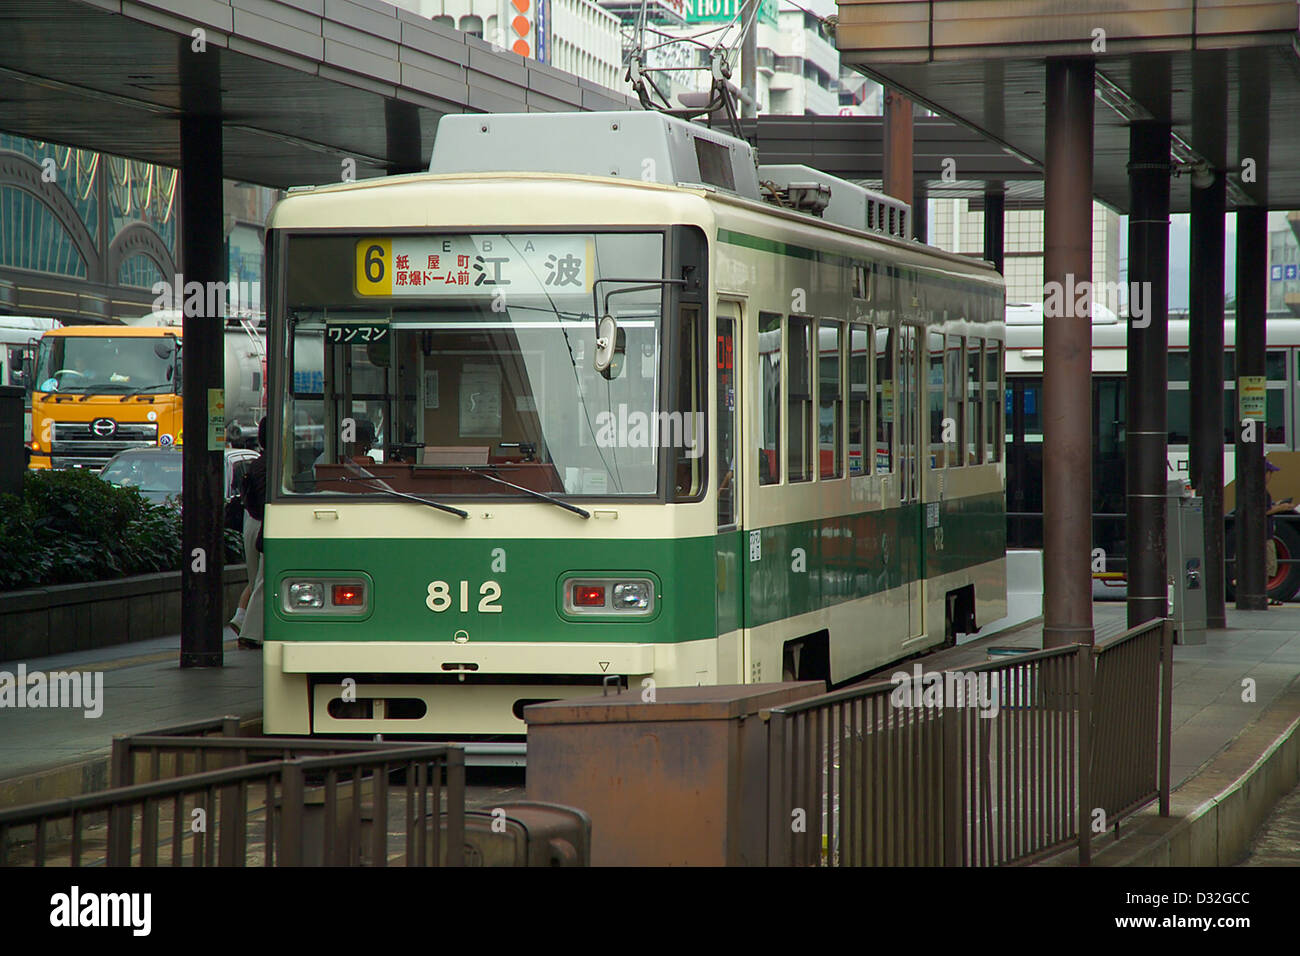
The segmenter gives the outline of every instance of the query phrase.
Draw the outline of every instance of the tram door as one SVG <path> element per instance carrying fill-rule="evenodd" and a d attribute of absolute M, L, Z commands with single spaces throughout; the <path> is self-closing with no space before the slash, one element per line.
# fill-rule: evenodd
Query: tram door
<path fill-rule="evenodd" d="M 908 629 L 904 644 L 925 634 L 923 590 L 921 576 L 921 550 L 923 515 L 922 495 L 924 483 L 921 471 L 926 459 L 922 452 L 920 431 L 922 419 L 920 405 L 923 392 L 919 370 L 921 358 L 918 348 L 919 329 L 903 325 L 900 330 L 899 383 L 898 409 L 900 476 L 901 481 L 897 547 L 908 600 Z"/>
<path fill-rule="evenodd" d="M 742 578 L 747 556 L 741 552 L 745 544 L 741 527 L 740 490 L 743 486 L 741 468 L 745 456 L 738 453 L 740 437 L 740 377 L 742 364 L 739 359 L 740 325 L 740 309 L 738 303 L 720 301 L 717 308 L 714 362 L 716 381 L 713 403 L 716 419 L 713 474 L 717 476 L 716 615 L 717 634 L 724 636 L 740 630 L 744 625 L 744 582 Z M 744 655 L 738 639 L 736 645 L 742 660 Z"/>

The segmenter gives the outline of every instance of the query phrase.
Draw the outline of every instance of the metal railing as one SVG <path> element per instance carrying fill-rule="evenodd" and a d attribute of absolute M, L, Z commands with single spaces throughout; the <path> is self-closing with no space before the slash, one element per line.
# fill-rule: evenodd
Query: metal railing
<path fill-rule="evenodd" d="M 1172 631 L 1167 622 L 1152 621 L 1091 647 L 1094 666 L 1092 705 L 1091 793 L 1088 803 L 1108 827 L 1159 798 L 1161 816 L 1169 812 L 1172 678 Z M 1080 853 L 1087 854 L 1087 833 Z"/>
<path fill-rule="evenodd" d="M 0 811 L 0 865 L 221 866 L 367 865 L 456 866 L 463 862 L 462 854 L 446 852 L 465 845 L 465 781 L 463 752 L 457 747 L 308 739 L 186 736 L 153 733 L 115 739 L 111 790 Z M 239 729 L 228 720 L 195 723 L 170 730 L 193 734 Z M 142 763 L 150 768 L 149 781 L 135 782 Z"/>
<path fill-rule="evenodd" d="M 1162 814 L 1168 814 L 1171 665 L 1170 631 L 1157 619 L 1096 646 L 1076 645 L 1020 654 L 1008 661 L 993 661 L 958 672 L 901 672 L 893 679 L 835 692 L 771 710 L 768 720 L 768 863 L 774 865 L 995 865 L 1027 863 L 1077 845 L 1081 864 L 1090 861 L 1092 828 L 1099 807 L 1108 827 L 1159 797 Z"/>

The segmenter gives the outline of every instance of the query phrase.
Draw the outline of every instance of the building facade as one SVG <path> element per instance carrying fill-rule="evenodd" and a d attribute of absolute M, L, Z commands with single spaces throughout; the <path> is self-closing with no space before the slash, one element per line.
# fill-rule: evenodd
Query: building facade
<path fill-rule="evenodd" d="M 155 283 L 172 281 L 184 269 L 179 249 L 179 174 L 173 169 L 0 133 L 0 313 L 49 317 L 69 323 L 107 322 L 136 317 L 153 310 Z M 264 222 L 278 191 L 226 182 L 224 232 L 229 252 L 230 280 L 259 290 L 262 282 Z"/>
<path fill-rule="evenodd" d="M 523 0 L 518 4 L 505 0 L 394 0 L 396 5 L 449 28 L 456 29 L 610 89 L 625 91 L 620 19 L 592 0 Z"/>
<path fill-rule="evenodd" d="M 834 3 L 825 2 L 821 12 L 811 0 L 806 9 L 776 0 L 761 0 L 757 21 L 756 90 L 757 112 L 766 115 L 878 115 L 883 104 L 879 85 L 841 66 L 828 15 L 834 12 Z M 647 6 L 648 19 L 655 29 L 672 37 L 694 37 L 708 46 L 723 38 L 729 46 L 738 34 L 738 0 L 660 0 Z M 684 42 L 663 46 L 664 37 L 646 34 L 646 66 L 669 71 L 653 73 L 655 83 L 673 106 L 681 106 L 680 94 L 699 93 L 708 90 L 711 78 L 706 70 L 685 71 L 685 67 L 708 67 L 707 53 L 702 47 Z M 619 14 L 623 24 L 623 53 L 625 61 L 637 44 L 636 26 L 642 6 L 634 0 L 600 0 L 606 8 Z M 740 86 L 741 63 L 734 62 L 731 83 Z"/>
<path fill-rule="evenodd" d="M 1268 314 L 1279 316 L 1300 316 L 1300 212 L 1270 214 L 1269 254 Z"/>
<path fill-rule="evenodd" d="M 1044 275 L 1044 210 L 1006 208 L 1004 224 L 1004 271 L 1008 304 L 1042 302 Z M 983 209 L 971 209 L 969 200 L 940 198 L 928 200 L 928 240 L 930 245 L 963 255 L 983 256 Z M 1120 264 L 1120 238 L 1121 216 L 1103 205 L 1093 202 L 1092 279 L 1094 286 L 1121 281 Z M 1124 313 L 1127 303 L 1106 300 L 1101 303 L 1118 314 Z"/>

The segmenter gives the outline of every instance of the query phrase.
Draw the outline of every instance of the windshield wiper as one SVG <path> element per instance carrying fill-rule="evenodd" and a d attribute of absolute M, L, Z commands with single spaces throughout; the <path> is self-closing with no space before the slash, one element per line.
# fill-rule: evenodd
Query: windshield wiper
<path fill-rule="evenodd" d="M 592 515 L 588 511 L 540 491 L 509 482 L 490 471 L 478 470 L 478 466 L 441 466 L 437 470 L 449 470 L 466 472 L 480 476 L 522 492 L 535 498 L 549 502 L 578 515 L 585 519 L 589 519 Z M 494 468 L 498 466 L 480 466 L 486 468 Z"/>
<path fill-rule="evenodd" d="M 145 390 L 148 389 L 163 387 L 168 387 L 171 383 L 164 382 L 140 386 L 125 393 L 119 401 L 124 402 L 130 397 L 138 395 Z"/>
<path fill-rule="evenodd" d="M 453 514 L 463 519 L 468 519 L 468 513 L 461 509 L 446 505 L 424 498 L 395 490 L 382 479 L 377 476 L 365 474 L 363 469 L 352 462 L 344 462 L 345 466 L 358 473 L 359 477 L 340 477 L 332 480 L 348 482 L 378 482 L 379 488 L 372 485 L 365 485 L 368 489 L 386 494 L 397 498 L 410 500 L 444 512 Z"/>

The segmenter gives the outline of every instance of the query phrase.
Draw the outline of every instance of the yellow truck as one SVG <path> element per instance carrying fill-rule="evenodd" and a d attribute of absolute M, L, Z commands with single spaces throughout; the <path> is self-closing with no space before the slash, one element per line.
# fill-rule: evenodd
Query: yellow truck
<path fill-rule="evenodd" d="M 99 469 L 114 455 L 125 449 L 182 444 L 182 331 L 179 313 L 152 313 L 130 325 L 71 326 L 48 331 L 41 337 L 32 381 L 30 467 L 35 469 L 81 467 Z M 226 320 L 225 401 L 228 436 L 243 444 L 254 429 L 265 406 L 265 356 L 261 324 L 248 318 Z"/>

